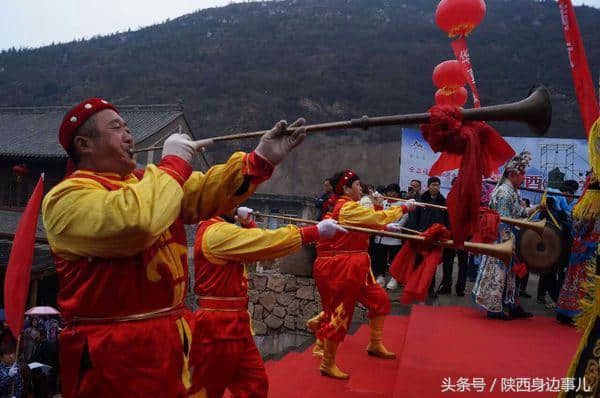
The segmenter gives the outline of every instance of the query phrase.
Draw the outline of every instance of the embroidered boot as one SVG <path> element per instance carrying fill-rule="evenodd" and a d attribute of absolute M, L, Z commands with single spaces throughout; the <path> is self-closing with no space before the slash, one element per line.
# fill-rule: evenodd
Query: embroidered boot
<path fill-rule="evenodd" d="M 322 375 L 327 376 L 338 379 L 348 379 L 349 375 L 343 372 L 336 366 L 335 361 L 336 354 L 339 343 L 335 342 L 331 340 L 325 339 L 324 342 L 324 350 L 323 355 L 320 366 L 320 371 Z"/>
<path fill-rule="evenodd" d="M 386 349 L 382 342 L 383 336 L 383 327 L 385 316 L 378 316 L 370 320 L 370 341 L 367 347 L 367 351 L 369 355 L 375 356 L 384 359 L 395 359 L 396 355 Z"/>

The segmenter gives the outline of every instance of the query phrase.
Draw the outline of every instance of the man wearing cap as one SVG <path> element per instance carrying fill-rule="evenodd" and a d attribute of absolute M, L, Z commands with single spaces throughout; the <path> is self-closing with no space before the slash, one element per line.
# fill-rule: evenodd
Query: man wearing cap
<path fill-rule="evenodd" d="M 286 123 L 280 122 L 262 138 L 256 150 L 248 154 L 237 152 L 225 164 L 214 166 L 205 174 L 193 172 L 190 163 L 196 150 L 213 143 L 209 140 L 193 142 L 187 135 L 173 134 L 165 140 L 161 161 L 156 165 L 148 165 L 145 170 L 134 170 L 135 163 L 132 157 L 133 141 L 130 131 L 114 106 L 101 98 L 92 98 L 81 103 L 67 113 L 59 129 L 59 141 L 69 155 L 70 175 L 46 194 L 42 205 L 43 221 L 54 257 L 59 280 L 58 305 L 68 325 L 61 334 L 60 351 L 62 396 L 67 397 L 186 397 L 191 384 L 188 360 L 191 344 L 191 333 L 183 303 L 188 283 L 187 250 L 184 226 L 228 211 L 249 196 L 259 184 L 269 178 L 274 168 L 306 135 L 301 118 L 290 127 L 300 127 L 291 133 L 285 131 Z"/>
<path fill-rule="evenodd" d="M 241 207 L 237 211 L 201 222 L 196 234 L 194 249 L 195 275 L 194 291 L 198 296 L 198 309 L 194 314 L 194 331 L 190 361 L 193 371 L 191 395 L 205 390 L 207 398 L 221 398 L 227 387 L 235 398 L 266 398 L 268 394 L 268 381 L 263 362 L 253 340 L 248 309 L 248 280 L 244 263 L 279 258 L 297 251 L 303 245 L 331 238 L 338 232 L 346 232 L 334 219 L 324 219 L 316 225 L 299 228 L 293 224 L 272 230 L 259 229 L 253 219 L 251 208 Z M 236 218 L 243 227 L 235 225 Z"/>

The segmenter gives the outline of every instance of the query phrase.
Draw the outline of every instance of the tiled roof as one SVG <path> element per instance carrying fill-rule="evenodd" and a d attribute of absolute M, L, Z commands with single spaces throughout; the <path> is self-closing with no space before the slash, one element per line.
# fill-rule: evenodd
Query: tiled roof
<path fill-rule="evenodd" d="M 42 244 L 36 244 L 34 248 L 34 254 L 32 262 L 32 272 L 34 273 L 42 271 L 53 267 L 54 265 L 51 253 L 48 245 Z M 12 244 L 11 240 L 0 239 L 0 269 L 7 266 Z"/>
<path fill-rule="evenodd" d="M 0 210 L 0 233 L 15 234 L 18 223 L 23 214 L 24 213 L 20 211 Z M 36 237 L 46 238 L 45 230 L 43 226 L 41 214 L 38 218 L 38 222 L 36 230 Z"/>
<path fill-rule="evenodd" d="M 57 142 L 57 132 L 64 115 L 70 107 L 62 107 L 0 108 L 0 155 L 4 155 L 24 157 L 66 157 L 66 154 Z M 177 105 L 116 105 L 121 115 L 128 124 L 133 133 L 135 142 L 139 142 L 154 134 L 183 114 L 181 108 Z"/>

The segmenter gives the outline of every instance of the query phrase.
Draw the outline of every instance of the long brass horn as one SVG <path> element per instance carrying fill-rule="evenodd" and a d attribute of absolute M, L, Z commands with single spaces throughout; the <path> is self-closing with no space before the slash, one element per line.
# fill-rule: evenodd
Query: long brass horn
<path fill-rule="evenodd" d="M 552 115 L 552 107 L 548 90 L 542 86 L 538 86 L 523 100 L 513 103 L 463 110 L 463 116 L 464 120 L 483 121 L 512 121 L 526 123 L 533 132 L 542 136 L 549 128 Z M 406 125 L 427 123 L 430 118 L 430 113 L 420 113 L 416 114 L 396 115 L 375 117 L 364 116 L 358 119 L 309 125 L 304 127 L 307 132 L 342 130 L 361 128 L 366 129 L 371 127 L 401 125 Z M 270 130 L 218 136 L 206 139 L 216 142 L 259 137 L 265 134 Z M 163 146 L 155 146 L 147 148 L 132 150 L 131 153 L 161 150 Z M 295 128 L 288 128 L 287 132 L 292 132 Z"/>
<path fill-rule="evenodd" d="M 513 253 L 514 239 L 508 241 L 500 244 L 491 244 L 467 242 L 464 243 L 464 248 L 469 251 L 479 254 L 483 254 L 498 258 L 506 264 L 511 261 Z M 437 246 L 448 247 L 454 247 L 454 243 L 452 240 L 436 241 L 432 241 L 422 236 L 399 233 L 346 225 L 339 224 L 348 230 L 389 237 L 400 239 L 405 239 L 426 242 Z M 291 217 L 253 212 L 254 215 L 264 217 L 279 219 L 287 221 L 311 224 L 317 224 L 319 221 Z"/>
<path fill-rule="evenodd" d="M 545 134 L 550 126 L 552 118 L 552 108 L 549 91 L 544 87 L 540 85 L 532 88 L 527 98 L 517 102 L 507 104 L 490 106 L 479 108 L 469 109 L 464 111 L 464 118 L 468 120 L 507 121 L 512 121 L 526 123 L 532 132 L 540 136 Z"/>
<path fill-rule="evenodd" d="M 546 226 L 546 221 L 545 219 L 537 221 L 530 221 L 522 219 L 518 219 L 501 217 L 501 220 L 506 223 L 510 224 L 526 229 L 530 229 L 536 232 L 540 237 L 543 236 L 544 231 Z"/>
<path fill-rule="evenodd" d="M 530 221 L 522 219 L 518 219 L 506 217 L 500 217 L 500 220 L 505 223 L 517 226 L 521 228 L 530 229 L 535 231 L 540 237 L 542 236 L 546 226 L 546 220 Z M 445 206 L 421 202 L 416 202 L 420 206 L 435 208 L 441 210 L 447 210 L 449 209 Z M 406 199 L 402 199 L 381 195 L 382 198 L 390 200 L 399 201 L 407 201 Z"/>

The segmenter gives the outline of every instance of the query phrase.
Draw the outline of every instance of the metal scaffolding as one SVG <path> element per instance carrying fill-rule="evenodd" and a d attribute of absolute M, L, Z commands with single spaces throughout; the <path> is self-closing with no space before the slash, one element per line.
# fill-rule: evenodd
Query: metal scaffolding
<path fill-rule="evenodd" d="M 564 180 L 571 179 L 578 180 L 577 172 L 574 168 L 575 144 L 559 144 L 545 143 L 540 145 L 540 168 L 543 172 L 543 174 L 548 179 L 549 172 L 557 168 L 565 175 Z M 545 183 L 548 184 L 549 180 Z"/>

